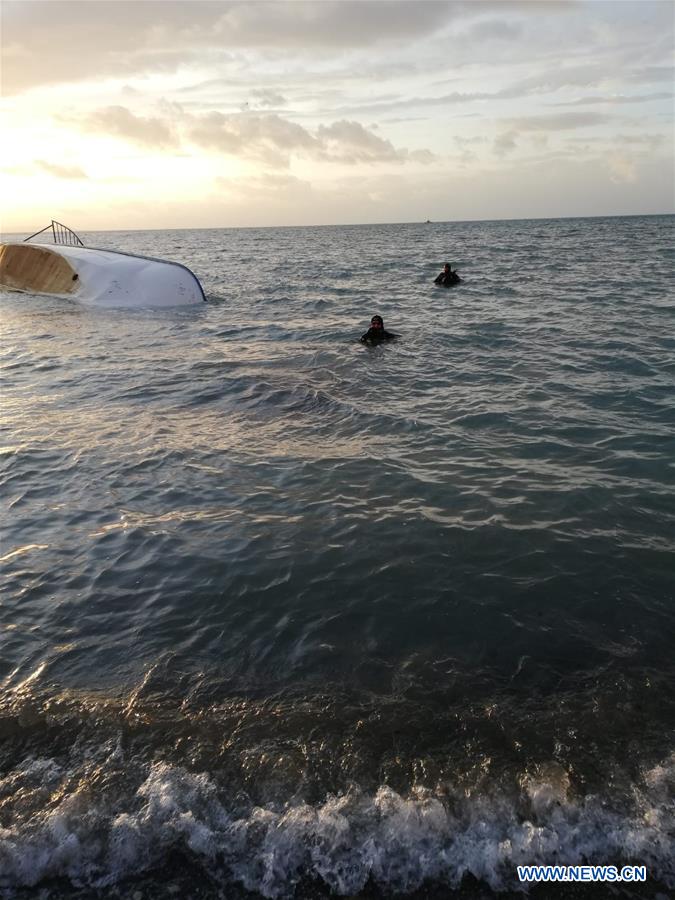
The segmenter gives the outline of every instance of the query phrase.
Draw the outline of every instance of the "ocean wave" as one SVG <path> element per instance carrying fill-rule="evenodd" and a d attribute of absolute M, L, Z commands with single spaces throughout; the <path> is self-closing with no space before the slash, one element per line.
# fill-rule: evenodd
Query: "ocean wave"
<path fill-rule="evenodd" d="M 169 854 L 180 851 L 213 876 L 236 883 L 265 898 L 290 897 L 301 879 L 314 879 L 340 896 L 354 895 L 371 882 L 391 892 L 411 892 L 430 880 L 456 889 L 469 874 L 497 892 L 516 888 L 515 866 L 527 864 L 646 864 L 653 879 L 675 888 L 675 835 L 672 828 L 675 814 L 675 754 L 642 773 L 623 809 L 610 795 L 574 796 L 568 775 L 557 765 L 521 776 L 521 793 L 466 796 L 448 790 L 442 795 L 421 788 L 404 796 L 385 784 L 372 794 L 356 789 L 312 804 L 299 800 L 263 807 L 229 802 L 209 775 L 158 762 L 136 772 L 120 794 L 120 778 L 110 778 L 105 767 L 119 767 L 125 755 L 120 745 L 112 747 L 104 765 L 92 762 L 80 772 L 66 772 L 51 758 L 27 759 L 22 767 L 0 780 L 0 887 L 38 886 L 47 879 L 66 878 L 73 884 L 102 888 L 160 866 Z"/>

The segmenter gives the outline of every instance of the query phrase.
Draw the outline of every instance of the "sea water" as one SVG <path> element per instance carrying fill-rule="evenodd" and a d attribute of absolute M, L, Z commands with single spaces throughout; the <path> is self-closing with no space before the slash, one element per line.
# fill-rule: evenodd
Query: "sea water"
<path fill-rule="evenodd" d="M 642 864 L 659 890 L 675 889 L 675 315 L 672 216 L 368 226 L 97 233 L 84 236 L 88 244 L 178 260 L 196 271 L 209 301 L 200 307 L 169 310 L 92 309 L 76 302 L 12 293 L 0 294 L 2 403 L 2 600 L 0 606 L 0 889 L 10 896 L 131 896 L 312 896 L 436 892 L 487 896 L 516 888 L 518 863 Z M 358 342 L 376 312 L 401 339 L 378 347 Z M 453 289 L 435 287 L 432 280 L 448 260 L 464 279 Z"/>

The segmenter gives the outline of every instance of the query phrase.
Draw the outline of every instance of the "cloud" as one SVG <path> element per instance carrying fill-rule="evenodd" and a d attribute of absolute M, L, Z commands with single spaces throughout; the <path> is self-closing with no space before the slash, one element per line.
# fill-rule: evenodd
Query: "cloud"
<path fill-rule="evenodd" d="M 501 90 L 499 96 L 507 98 L 554 92 L 567 87 L 588 87 L 597 85 L 607 78 L 607 68 L 599 64 L 588 65 L 549 67 L 544 71 L 518 80 L 508 87 Z"/>
<path fill-rule="evenodd" d="M 462 150 L 468 147 L 486 143 L 488 139 L 484 136 L 474 136 L 472 137 L 456 136 L 452 139 Z"/>
<path fill-rule="evenodd" d="M 464 39 L 474 41 L 503 40 L 509 40 L 511 41 L 519 39 L 522 35 L 523 27 L 520 23 L 511 23 L 500 20 L 486 20 L 478 23 L 470 28 Z"/>
<path fill-rule="evenodd" d="M 575 137 L 567 137 L 563 143 L 574 148 L 576 152 L 582 151 L 605 152 L 608 148 L 617 152 L 631 147 L 632 155 L 646 158 L 657 155 L 661 149 L 668 150 L 672 145 L 672 137 L 669 141 L 664 134 L 630 134 L 614 133 L 610 135 Z"/>
<path fill-rule="evenodd" d="M 649 84 L 662 82 L 672 84 L 675 79 L 675 67 L 671 66 L 649 66 L 627 72 L 623 75 L 623 80 L 632 83 L 645 83 Z M 672 41 L 672 25 L 670 35 Z"/>
<path fill-rule="evenodd" d="M 641 145 L 651 150 L 655 150 L 665 142 L 665 135 L 657 134 L 653 135 L 645 134 L 632 135 L 618 134 L 613 137 L 617 144 L 622 145 L 630 144 L 639 146 Z"/>
<path fill-rule="evenodd" d="M 226 115 L 216 111 L 199 116 L 191 116 L 186 119 L 190 124 L 185 135 L 189 141 L 198 146 L 223 153 L 257 159 L 275 166 L 288 166 L 291 153 L 299 151 L 316 151 L 319 145 L 314 137 L 303 127 L 275 114 L 260 115 L 240 114 Z"/>
<path fill-rule="evenodd" d="M 488 142 L 488 138 L 484 136 L 477 136 L 467 137 L 459 135 L 453 137 L 453 141 L 460 152 L 458 159 L 459 163 L 464 166 L 476 161 L 478 157 L 474 149 Z"/>
<path fill-rule="evenodd" d="M 523 79 L 519 79 L 495 91 L 474 91 L 458 90 L 434 96 L 400 96 L 379 100 L 368 99 L 368 101 L 340 107 L 333 110 L 334 114 L 383 114 L 410 109 L 418 110 L 428 108 L 449 107 L 477 102 L 498 101 L 506 101 L 538 96 L 556 92 L 573 87 L 597 87 L 607 82 L 609 77 L 607 68 L 599 64 L 575 66 L 563 66 L 559 68 L 551 68 Z M 666 99 L 670 94 L 648 95 L 649 99 Z M 568 105 L 577 105 L 577 101 L 573 102 Z"/>
<path fill-rule="evenodd" d="M 52 175 L 59 178 L 66 179 L 85 179 L 88 177 L 84 171 L 78 167 L 63 166 L 45 161 L 41 160 L 36 160 L 35 165 Z"/>
<path fill-rule="evenodd" d="M 597 87 L 616 79 L 618 74 L 605 64 L 551 67 L 544 71 L 517 81 L 493 95 L 494 98 L 508 99 L 556 92 L 563 89 L 573 87 Z M 675 71 L 669 67 L 652 67 L 649 69 L 635 70 L 631 72 L 621 73 L 621 80 L 637 83 L 672 80 Z M 666 99 L 670 94 L 652 95 L 649 99 Z M 631 98 L 623 97 L 621 102 L 632 102 Z M 585 102 L 602 102 L 600 97 L 598 100 Z M 574 104 L 582 101 L 574 100 Z"/>
<path fill-rule="evenodd" d="M 500 99 L 500 94 L 488 92 L 453 92 L 439 96 L 429 96 L 425 97 L 417 96 L 384 100 L 374 102 L 370 100 L 364 104 L 360 102 L 347 106 L 338 107 L 332 111 L 338 115 L 347 115 L 352 114 L 367 115 L 385 114 L 393 111 L 410 109 L 416 110 L 467 104 L 477 101 Z"/>
<path fill-rule="evenodd" d="M 404 117 L 394 117 L 382 120 L 382 124 L 404 124 L 412 122 L 428 121 L 430 117 L 428 116 L 406 116 Z"/>
<path fill-rule="evenodd" d="M 349 163 L 383 161 L 401 161 L 405 154 L 396 150 L 391 142 L 381 138 L 354 121 L 341 120 L 328 126 L 320 126 L 318 130 L 318 139 L 322 148 L 322 152 L 327 158 Z"/>
<path fill-rule="evenodd" d="M 186 36 L 193 27 L 205 32 L 212 26 L 219 4 L 166 2 L 161 4 L 129 1 L 84 3 L 73 0 L 34 0 L 29 3 L 4 0 L 1 5 L 3 58 L 3 94 L 14 94 L 38 85 L 122 75 L 127 77 L 137 73 L 174 69 L 190 52 L 181 52 L 177 36 L 182 28 Z"/>
<path fill-rule="evenodd" d="M 86 130 L 107 133 L 150 148 L 160 149 L 175 148 L 177 144 L 177 140 L 171 128 L 163 121 L 157 118 L 137 116 L 126 107 L 120 106 L 109 106 L 90 113 L 83 121 Z"/>
<path fill-rule="evenodd" d="M 280 46 L 306 49 L 308 45 L 322 47 L 356 47 L 398 40 L 406 40 L 431 33 L 443 26 L 452 16 L 467 15 L 464 4 L 442 0 L 327 0 L 311 3 L 293 0 L 283 2 L 243 2 L 227 4 L 228 9 L 218 23 L 219 32 L 227 35 L 228 42 L 238 46 L 257 47 Z"/>
<path fill-rule="evenodd" d="M 452 24 L 475 22 L 471 46 L 492 41 L 514 41 L 522 30 L 521 20 L 505 21 L 516 15 L 531 21 L 575 9 L 575 2 L 541 3 L 489 0 L 473 3 L 462 0 L 259 0 L 164 0 L 160 3 L 147 0 L 89 0 L 4 0 L 1 4 L 3 55 L 3 94 L 14 94 L 38 86 L 85 80 L 96 81 L 194 69 L 203 74 L 209 69 L 221 75 L 224 62 L 250 63 L 254 54 L 264 63 L 283 55 L 324 61 L 327 55 L 339 60 L 349 51 L 359 51 L 377 66 L 401 71 L 411 63 L 397 51 L 392 62 L 392 47 L 408 49 L 412 44 L 435 37 L 446 41 Z M 495 11 L 500 19 L 484 19 Z M 359 66 L 356 76 L 363 77 Z"/>
<path fill-rule="evenodd" d="M 516 139 L 518 135 L 515 130 L 510 130 L 497 136 L 494 141 L 493 148 L 495 153 L 500 156 L 503 156 L 514 151 L 517 147 Z"/>
<path fill-rule="evenodd" d="M 602 113 L 586 112 L 571 113 L 549 114 L 512 118 L 506 120 L 510 130 L 521 132 L 539 132 L 562 131 L 586 127 L 592 127 L 610 122 L 612 117 Z"/>
<path fill-rule="evenodd" d="M 620 95 L 598 96 L 590 96 L 578 98 L 570 101 L 562 101 L 548 105 L 555 107 L 563 107 L 589 105 L 604 104 L 612 105 L 617 104 L 645 103 L 657 100 L 670 99 L 674 96 L 672 92 L 661 92 L 643 95 Z"/>
<path fill-rule="evenodd" d="M 504 130 L 495 139 L 493 143 L 493 151 L 499 156 L 504 156 L 514 151 L 518 145 L 517 140 L 521 134 L 532 134 L 536 146 L 542 147 L 546 145 L 547 135 L 551 132 L 559 132 L 581 128 L 598 126 L 611 121 L 611 117 L 601 113 L 587 112 L 550 114 L 511 118 L 503 120 Z"/>
<path fill-rule="evenodd" d="M 244 0 L 164 0 L 160 3 L 131 0 L 105 0 L 83 3 L 76 0 L 4 0 L 0 7 L 3 37 L 3 91 L 7 96 L 37 85 L 163 71 L 176 71 L 182 66 L 200 63 L 210 54 L 222 55 L 242 49 L 288 49 L 306 54 L 319 54 L 327 48 L 356 48 L 424 37 L 443 28 L 450 19 L 474 15 L 468 4 L 446 0 L 325 0 L 316 3 L 299 0 L 248 2 Z"/>
<path fill-rule="evenodd" d="M 252 101 L 257 105 L 263 107 L 277 107 L 286 105 L 287 102 L 283 95 L 270 89 L 257 89 L 251 92 Z"/>
<path fill-rule="evenodd" d="M 94 111 L 80 121 L 82 129 L 101 132 L 152 148 L 178 149 L 186 143 L 208 151 L 259 161 L 276 168 L 289 167 L 292 155 L 345 164 L 387 162 L 412 162 L 429 163 L 435 158 L 429 150 L 398 148 L 358 122 L 342 120 L 318 127 L 314 133 L 300 125 L 275 113 L 244 112 L 228 114 L 215 111 L 198 114 L 189 113 L 178 103 L 164 100 L 158 105 L 163 118 L 138 116 L 126 107 L 112 106 Z"/>
<path fill-rule="evenodd" d="M 672 16 L 663 3 L 644 0 L 619 4 L 472 2 L 391 2 L 223 0 L 52 2 L 0 0 L 5 103 L 8 113 L 7 164 L 26 164 L 39 153 L 45 160 L 30 165 L 40 203 L 44 189 L 76 197 L 78 184 L 65 178 L 88 176 L 86 202 L 117 197 L 117 188 L 103 189 L 105 173 L 127 178 L 150 172 L 144 192 L 131 184 L 127 196 L 147 198 L 148 206 L 163 203 L 173 188 L 208 212 L 214 173 L 255 173 L 270 180 L 248 185 L 265 211 L 265 195 L 305 197 L 306 204 L 285 203 L 289 217 L 313 220 L 316 201 L 348 174 L 374 180 L 368 196 L 385 197 L 393 218 L 409 215 L 399 197 L 389 198 L 388 175 L 408 184 L 413 197 L 418 183 L 462 177 L 502 172 L 506 181 L 517 172 L 524 195 L 533 196 L 526 161 L 537 160 L 554 170 L 577 159 L 596 165 L 611 190 L 609 157 L 616 159 L 612 173 L 624 188 L 638 186 L 654 160 L 662 171 L 671 151 L 668 101 L 672 101 Z M 356 182 L 349 211 L 338 188 L 332 202 L 335 221 L 360 218 Z M 35 123 L 50 136 L 50 154 L 35 149 Z M 222 187 L 220 203 L 240 203 L 252 222 L 256 213 Z M 292 174 L 312 178 L 314 195 L 290 179 Z M 112 159 L 94 166 L 94 155 L 102 146 Z M 42 85 L 50 88 L 14 98 L 7 94 Z M 162 153 L 174 156 L 163 165 L 154 165 Z M 23 183 L 12 203 L 22 204 Z M 69 134 L 76 116 L 80 135 Z M 420 208 L 423 219 L 440 215 Z M 629 183 L 631 164 L 639 177 Z M 584 137 L 583 149 L 570 142 Z M 180 186 L 170 179 L 180 170 Z M 178 165 L 175 153 L 189 157 Z M 68 80 L 81 84 L 53 87 Z"/>
<path fill-rule="evenodd" d="M 289 166 L 291 155 L 298 155 L 326 161 L 347 164 L 414 161 L 428 164 L 434 157 L 428 150 L 409 151 L 405 148 L 397 149 L 393 144 L 357 122 L 341 120 L 328 125 L 320 125 L 315 134 L 295 123 L 276 114 L 259 115 L 251 114 L 238 114 L 228 115 L 214 112 L 198 116 L 188 116 L 187 139 L 203 148 L 263 161 L 272 166 Z"/>

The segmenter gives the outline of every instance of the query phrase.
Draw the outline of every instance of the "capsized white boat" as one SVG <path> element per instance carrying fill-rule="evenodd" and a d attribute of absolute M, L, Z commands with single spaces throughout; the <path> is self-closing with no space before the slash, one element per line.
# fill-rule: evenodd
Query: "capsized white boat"
<path fill-rule="evenodd" d="M 75 299 L 99 306 L 132 307 L 170 307 L 202 303 L 206 299 L 200 282 L 191 270 L 179 263 L 110 250 L 86 247 L 74 232 L 54 220 L 51 224 L 22 242 L 0 244 L 0 289 Z M 31 243 L 32 239 L 51 231 L 53 243 Z"/>

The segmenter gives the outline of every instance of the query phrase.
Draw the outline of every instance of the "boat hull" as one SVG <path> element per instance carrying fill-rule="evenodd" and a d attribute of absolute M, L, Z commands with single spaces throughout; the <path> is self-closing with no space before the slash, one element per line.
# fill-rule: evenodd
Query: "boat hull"
<path fill-rule="evenodd" d="M 114 251 L 83 247 L 21 243 L 0 244 L 0 288 L 16 291 L 75 299 L 97 306 L 132 307 L 170 307 L 200 304 L 206 300 L 199 280 L 188 268 L 178 263 Z"/>

